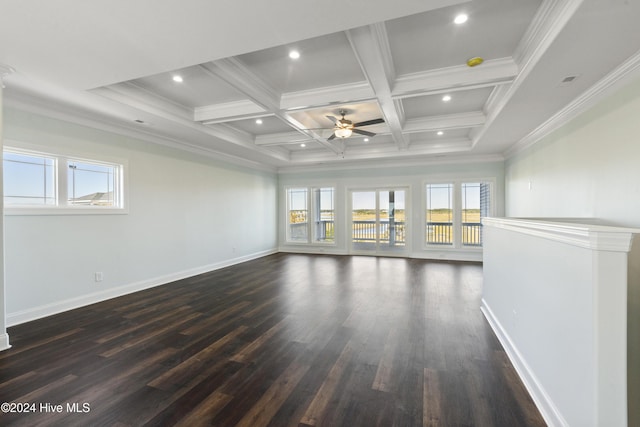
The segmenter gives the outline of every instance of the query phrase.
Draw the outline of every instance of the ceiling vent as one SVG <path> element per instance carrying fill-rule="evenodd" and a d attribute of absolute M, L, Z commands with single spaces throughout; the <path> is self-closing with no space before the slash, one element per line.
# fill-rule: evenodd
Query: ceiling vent
<path fill-rule="evenodd" d="M 567 76 L 563 78 L 559 85 L 560 86 L 567 86 L 573 83 L 579 76 L 580 75 L 574 75 L 572 76 Z"/>

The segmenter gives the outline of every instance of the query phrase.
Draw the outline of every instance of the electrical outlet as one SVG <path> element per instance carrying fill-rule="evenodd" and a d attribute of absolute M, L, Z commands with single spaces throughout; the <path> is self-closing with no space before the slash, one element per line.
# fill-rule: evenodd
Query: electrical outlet
<path fill-rule="evenodd" d="M 103 281 L 103 272 L 95 272 L 95 282 L 99 282 Z"/>

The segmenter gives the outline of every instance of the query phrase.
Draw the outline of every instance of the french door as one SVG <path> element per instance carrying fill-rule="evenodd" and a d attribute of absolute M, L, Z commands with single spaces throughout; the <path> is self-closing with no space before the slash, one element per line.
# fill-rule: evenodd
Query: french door
<path fill-rule="evenodd" d="M 351 252 L 356 253 L 381 254 L 404 254 L 408 248 L 407 242 L 408 230 L 406 218 L 407 208 L 407 189 L 403 188 L 386 189 L 377 189 L 355 190 L 350 191 L 351 208 L 350 241 Z"/>

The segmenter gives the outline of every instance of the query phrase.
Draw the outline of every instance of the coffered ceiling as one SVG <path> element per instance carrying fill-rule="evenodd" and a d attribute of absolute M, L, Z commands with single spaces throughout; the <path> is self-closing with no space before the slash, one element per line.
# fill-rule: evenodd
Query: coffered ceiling
<path fill-rule="evenodd" d="M 0 16 L 0 62 L 16 70 L 4 78 L 6 103 L 50 112 L 156 142 L 275 168 L 307 167 L 315 164 L 402 162 L 447 157 L 455 159 L 496 159 L 532 143 L 635 75 L 639 67 L 640 32 L 636 28 L 640 5 L 630 1 L 565 0 L 381 1 L 308 2 L 304 1 L 230 2 L 186 1 L 172 7 L 148 1 L 130 3 L 99 1 L 93 9 L 73 3 L 68 9 L 53 8 L 43 11 L 37 1 L 1 2 L 10 13 Z M 356 128 L 376 136 L 355 133 L 344 139 L 334 136 L 334 121 L 343 114 L 355 124 L 381 118 L 385 122 Z M 467 61 L 475 56 L 484 59 L 480 65 L 469 67 Z M 453 22 L 461 13 L 469 17 L 463 24 Z M 300 57 L 289 57 L 294 50 Z"/>

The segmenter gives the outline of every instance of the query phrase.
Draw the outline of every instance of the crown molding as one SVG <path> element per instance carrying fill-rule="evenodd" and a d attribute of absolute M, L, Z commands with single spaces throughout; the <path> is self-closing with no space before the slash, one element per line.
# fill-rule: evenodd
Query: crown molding
<path fill-rule="evenodd" d="M 58 105 L 54 107 L 40 100 L 27 99 L 5 98 L 4 106 L 29 113 L 86 127 L 170 148 L 209 158 L 213 160 L 222 161 L 254 170 L 274 173 L 278 168 L 274 165 L 252 160 L 230 154 L 210 148 L 184 142 L 184 141 L 162 136 L 146 131 L 142 127 L 126 126 L 119 122 L 108 121 L 103 117 L 98 118 L 84 111 L 65 108 Z"/>
<path fill-rule="evenodd" d="M 579 115 L 585 112 L 594 106 L 599 102 L 637 77 L 640 72 L 640 50 L 619 66 L 570 103 L 547 120 L 504 152 L 506 158 L 512 157 L 530 147 L 548 135 L 566 124 Z"/>
<path fill-rule="evenodd" d="M 491 109 L 487 108 L 487 120 L 484 127 L 474 134 L 473 145 L 475 146 L 508 103 L 524 83 L 527 78 L 582 3 L 583 0 L 545 0 L 518 46 L 514 55 L 515 61 L 519 68 L 519 72 L 512 83 L 504 90 L 496 92 L 496 96 L 492 97 L 490 105 Z"/>
<path fill-rule="evenodd" d="M 0 63 L 0 86 L 1 88 L 5 88 L 3 80 L 7 76 L 14 73 L 15 69 L 7 65 Z"/>
<path fill-rule="evenodd" d="M 482 155 L 460 156 L 425 156 L 421 158 L 413 155 L 409 158 L 379 159 L 376 162 L 371 159 L 359 160 L 346 160 L 338 162 L 326 163 L 316 162 L 316 164 L 311 164 L 288 166 L 282 166 L 278 168 L 278 174 L 289 174 L 309 172 L 330 172 L 346 170 L 359 170 L 389 168 L 396 168 L 405 169 L 409 167 L 414 167 L 440 165 L 475 164 L 503 162 L 504 157 L 500 155 Z"/>

